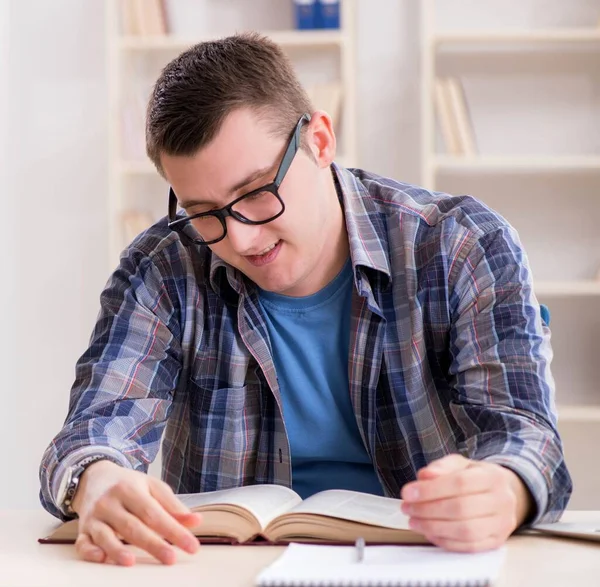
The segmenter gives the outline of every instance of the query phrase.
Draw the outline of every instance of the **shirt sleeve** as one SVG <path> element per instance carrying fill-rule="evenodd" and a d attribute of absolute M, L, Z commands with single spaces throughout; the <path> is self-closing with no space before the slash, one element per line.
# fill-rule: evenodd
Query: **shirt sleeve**
<path fill-rule="evenodd" d="M 549 326 L 541 320 L 540 306 L 533 292 L 532 277 L 527 258 L 515 230 L 506 224 L 464 242 L 454 258 L 450 276 L 450 303 L 452 322 L 450 337 L 451 351 L 451 373 L 454 391 L 451 410 L 463 433 L 459 450 L 469 458 L 496 463 L 511 469 L 522 479 L 534 498 L 536 511 L 528 523 L 557 520 L 567 505 L 572 489 L 571 479 L 565 464 L 561 440 L 557 428 L 554 383 L 550 368 L 552 356 Z"/>
<path fill-rule="evenodd" d="M 101 309 L 87 350 L 77 362 L 74 385 L 71 390 L 68 414 L 62 428 L 44 452 L 39 472 L 41 485 L 40 500 L 47 511 L 63 520 L 64 516 L 57 503 L 57 491 L 67 467 L 92 454 L 105 454 L 123 466 L 145 471 L 156 456 L 181 368 L 178 311 L 166 291 L 164 278 L 150 258 L 133 247 L 123 254 L 119 265 L 101 295 Z"/>

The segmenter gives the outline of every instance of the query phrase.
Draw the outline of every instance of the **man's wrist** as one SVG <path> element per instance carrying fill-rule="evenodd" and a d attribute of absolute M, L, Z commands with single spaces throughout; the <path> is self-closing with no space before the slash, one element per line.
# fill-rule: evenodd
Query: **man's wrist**
<path fill-rule="evenodd" d="M 79 515 L 82 502 L 85 502 L 86 489 L 89 483 L 91 476 L 100 470 L 120 466 L 110 459 L 101 459 L 89 465 L 81 474 L 77 489 L 71 502 L 71 510 L 78 515 Z"/>
<path fill-rule="evenodd" d="M 509 468 L 504 467 L 506 473 L 509 481 L 510 486 L 516 498 L 516 527 L 518 528 L 533 518 L 536 508 L 536 503 L 528 487 L 518 474 Z"/>

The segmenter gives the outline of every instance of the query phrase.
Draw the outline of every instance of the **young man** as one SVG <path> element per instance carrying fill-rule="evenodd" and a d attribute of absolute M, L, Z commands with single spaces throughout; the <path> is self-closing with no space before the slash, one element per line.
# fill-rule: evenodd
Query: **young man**
<path fill-rule="evenodd" d="M 312 107 L 279 48 L 260 36 L 244 35 L 195 46 L 169 64 L 158 79 L 148 109 L 146 150 L 170 186 L 168 218 L 151 227 L 128 247 L 102 295 L 100 315 L 88 350 L 79 360 L 66 423 L 45 452 L 41 466 L 42 504 L 61 519 L 80 515 L 77 550 L 85 560 L 133 564 L 134 559 L 117 538 L 117 534 L 168 564 L 175 559 L 172 544 L 194 553 L 198 545 L 188 528 L 199 521 L 177 500 L 173 493 L 208 491 L 254 483 L 276 483 L 291 486 L 304 496 L 329 488 L 346 488 L 402 498 L 413 527 L 444 548 L 463 552 L 497 547 L 522 523 L 556 519 L 566 506 L 572 488 L 556 426 L 549 332 L 533 293 L 531 274 L 517 235 L 506 221 L 471 197 L 453 197 L 335 165 L 336 141 L 329 116 Z M 157 453 L 164 428 L 162 482 L 144 474 Z"/>

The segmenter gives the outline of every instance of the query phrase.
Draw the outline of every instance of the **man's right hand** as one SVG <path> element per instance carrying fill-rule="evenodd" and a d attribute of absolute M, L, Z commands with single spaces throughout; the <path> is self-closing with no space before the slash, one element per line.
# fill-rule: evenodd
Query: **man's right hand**
<path fill-rule="evenodd" d="M 135 564 L 135 554 L 123 544 L 120 538 L 146 551 L 164 564 L 173 564 L 176 560 L 174 545 L 191 554 L 197 552 L 199 545 L 198 540 L 189 529 L 200 524 L 202 518 L 185 507 L 166 483 L 140 472 L 124 468 L 109 461 L 105 460 L 90 465 L 83 474 L 71 508 L 79 515 L 79 533 L 76 542 L 76 551 L 82 559 L 92 562 L 113 562 L 127 567 Z"/>

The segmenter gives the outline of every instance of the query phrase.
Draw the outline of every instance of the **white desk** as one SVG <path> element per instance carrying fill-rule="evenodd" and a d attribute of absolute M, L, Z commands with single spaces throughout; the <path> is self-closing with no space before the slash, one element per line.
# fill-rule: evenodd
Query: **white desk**
<path fill-rule="evenodd" d="M 133 567 L 126 568 L 110 565 L 89 563 L 78 560 L 73 545 L 40 545 L 36 540 L 47 534 L 58 522 L 42 510 L 36 511 L 0 511 L 0 586 L 21 587 L 46 586 L 59 587 L 118 586 L 136 587 L 169 586 L 186 587 L 214 586 L 223 587 L 251 587 L 259 571 L 282 553 L 283 547 L 203 546 L 194 557 L 180 552 L 178 562 L 172 566 L 160 565 L 147 555 Z M 512 537 L 508 542 L 508 555 L 497 587 L 551 587 L 555 586 L 596 587 L 600 586 L 600 542 L 595 543 L 569 539 L 521 535 Z M 600 512 L 568 512 L 563 519 L 570 522 L 584 520 L 600 523 Z"/>

